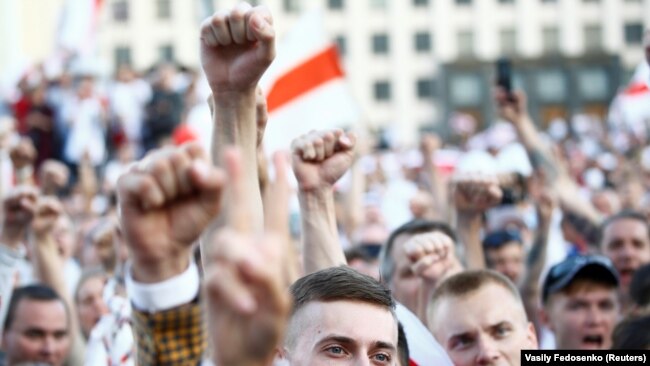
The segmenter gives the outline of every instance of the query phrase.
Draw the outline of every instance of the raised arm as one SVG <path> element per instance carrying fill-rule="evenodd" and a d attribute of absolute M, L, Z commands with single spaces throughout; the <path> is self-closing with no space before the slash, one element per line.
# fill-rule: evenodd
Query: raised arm
<path fill-rule="evenodd" d="M 70 338 L 72 342 L 72 348 L 69 358 L 70 365 L 84 365 L 85 344 L 78 319 L 76 305 L 66 284 L 63 273 L 60 269 L 64 267 L 64 261 L 57 247 L 53 231 L 55 224 L 64 214 L 64 209 L 61 203 L 55 197 L 41 196 L 37 202 L 34 218 L 31 225 L 31 230 L 33 237 L 34 263 L 38 279 L 56 291 L 66 304 L 70 315 Z"/>
<path fill-rule="evenodd" d="M 422 284 L 418 289 L 418 300 L 416 314 L 421 321 L 426 325 L 428 321 L 426 312 L 430 301 L 436 288 L 447 278 L 462 271 L 463 267 L 456 255 L 453 240 L 445 234 L 440 232 L 432 232 L 414 235 L 404 244 L 405 252 L 411 264 L 411 269 L 414 274 L 422 279 Z"/>
<path fill-rule="evenodd" d="M 133 305 L 133 325 L 138 351 L 138 364 L 143 365 L 184 362 L 198 364 L 205 350 L 205 337 L 201 307 L 198 302 L 199 290 L 198 272 L 192 262 L 192 247 L 206 227 L 219 212 L 225 176 L 221 171 L 210 164 L 206 152 L 197 144 L 187 144 L 179 148 L 156 151 L 137 164 L 117 181 L 121 230 L 131 254 L 131 262 L 126 277 L 127 290 Z M 160 336 L 157 332 L 164 332 L 168 335 L 177 335 L 184 352 L 169 352 L 165 345 L 150 342 Z M 162 287 L 163 299 L 158 296 Z M 169 298 L 169 291 L 174 292 L 174 296 Z M 181 334 L 193 334 L 182 338 Z"/>
<path fill-rule="evenodd" d="M 435 156 L 441 145 L 440 139 L 437 135 L 431 134 L 427 134 L 422 137 L 420 144 L 420 149 L 423 156 L 423 176 L 427 190 L 430 193 L 434 200 L 433 212 L 435 219 L 446 221 L 448 217 L 448 207 L 446 198 L 447 196 L 446 187 L 443 183 L 439 173 L 435 164 Z"/>
<path fill-rule="evenodd" d="M 541 173 L 545 179 L 546 186 L 552 188 L 563 206 L 571 211 L 588 219 L 596 226 L 603 219 L 596 209 L 588 202 L 580 198 L 577 185 L 557 161 L 550 150 L 541 139 L 533 121 L 528 112 L 526 95 L 522 92 L 516 92 L 509 96 L 501 89 L 496 92 L 496 99 L 500 115 L 514 126 L 517 131 L 520 141 L 526 150 L 533 168 Z"/>
<path fill-rule="evenodd" d="M 286 273 L 287 259 L 286 252 L 288 204 L 288 184 L 285 175 L 279 174 L 277 180 L 270 188 L 275 194 L 265 201 L 274 213 L 275 219 L 266 221 L 266 228 L 263 232 L 254 228 L 250 218 L 253 202 L 244 182 L 241 154 L 235 148 L 225 151 L 225 161 L 229 178 L 229 190 L 232 204 L 228 208 L 227 222 L 208 241 L 211 254 L 206 262 L 206 285 L 207 289 L 210 339 L 214 364 L 221 366 L 270 366 L 285 335 L 290 307 L 290 296 L 288 292 Z M 286 172 L 287 162 L 283 159 L 275 159 L 277 172 Z"/>
<path fill-rule="evenodd" d="M 345 133 L 340 130 L 328 130 L 309 133 L 295 140 L 292 149 L 293 170 L 298 182 L 303 242 L 303 262 L 305 274 L 311 273 L 326 268 L 342 265 L 347 263 L 339 241 L 334 208 L 334 184 L 350 167 L 353 161 L 353 151 L 356 140 L 354 135 Z"/>
<path fill-rule="evenodd" d="M 251 213 L 251 220 L 258 229 L 263 228 L 262 200 L 259 187 L 257 164 L 258 130 L 256 120 L 256 87 L 260 78 L 275 57 L 274 43 L 275 37 L 271 15 L 267 8 L 261 6 L 253 7 L 246 3 L 240 3 L 230 11 L 217 12 L 202 23 L 201 30 L 201 62 L 212 92 L 213 120 L 214 124 L 211 155 L 214 164 L 222 166 L 224 149 L 233 144 L 240 148 L 243 161 L 244 184 L 252 198 L 255 209 Z M 227 198 L 225 204 L 229 205 Z"/>
<path fill-rule="evenodd" d="M 537 304 L 536 300 L 538 295 L 539 284 L 539 280 L 546 263 L 546 255 L 550 228 L 552 221 L 553 212 L 556 207 L 555 199 L 550 192 L 547 190 L 541 193 L 536 203 L 536 207 L 538 222 L 535 238 L 527 259 L 527 271 L 521 291 L 525 303 Z"/>
<path fill-rule="evenodd" d="M 9 299 L 15 285 L 15 271 L 20 261 L 24 258 L 25 248 L 25 240 L 35 209 L 38 194 L 35 188 L 30 186 L 20 186 L 12 189 L 3 197 L 2 204 L 2 223 L 0 231 L 0 260 L 2 264 L 0 267 L 0 326 L 4 324 L 5 318 L 9 303 L 6 299 Z"/>
<path fill-rule="evenodd" d="M 465 176 L 456 178 L 454 182 L 454 204 L 456 209 L 457 219 L 456 226 L 460 241 L 465 247 L 467 267 L 470 269 L 480 269 L 485 268 L 485 259 L 482 245 L 480 237 L 482 226 L 483 215 L 486 210 L 500 203 L 503 195 L 496 176 L 475 175 L 477 176 Z"/>

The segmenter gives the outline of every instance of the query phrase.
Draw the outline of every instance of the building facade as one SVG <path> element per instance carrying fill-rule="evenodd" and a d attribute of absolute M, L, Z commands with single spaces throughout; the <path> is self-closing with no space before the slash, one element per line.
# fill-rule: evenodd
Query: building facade
<path fill-rule="evenodd" d="M 490 102 L 495 60 L 503 55 L 512 58 L 515 72 L 515 85 L 524 88 L 531 96 L 532 113 L 542 124 L 555 117 L 565 117 L 584 112 L 602 115 L 611 97 L 643 58 L 642 43 L 643 30 L 650 25 L 650 0 L 261 0 L 273 12 L 279 37 L 289 30 L 302 11 L 319 5 L 326 13 L 327 32 L 339 46 L 353 93 L 364 111 L 364 122 L 372 129 L 393 128 L 399 141 L 413 142 L 419 130 L 435 128 L 443 131 L 449 116 L 458 110 L 474 115 L 480 124 L 487 125 L 495 118 Z M 193 67 L 199 67 L 198 42 L 198 26 L 201 18 L 215 9 L 229 8 L 235 4 L 235 0 L 106 0 L 99 35 L 101 56 L 115 64 L 126 62 L 139 69 L 147 68 L 160 60 L 174 61 Z"/>

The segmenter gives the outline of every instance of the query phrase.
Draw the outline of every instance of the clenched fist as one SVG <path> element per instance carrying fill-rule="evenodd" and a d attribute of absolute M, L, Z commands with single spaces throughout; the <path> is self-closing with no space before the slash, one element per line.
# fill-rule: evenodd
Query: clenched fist
<path fill-rule="evenodd" d="M 159 282 L 182 272 L 187 268 L 192 244 L 197 240 L 203 231 L 219 212 L 224 176 L 220 170 L 211 165 L 204 150 L 197 144 L 189 144 L 176 148 L 170 148 L 156 151 L 134 166 L 117 181 L 121 227 L 134 259 L 133 274 L 135 280 L 141 282 Z"/>
<path fill-rule="evenodd" d="M 209 84 L 214 94 L 223 93 L 236 93 L 254 91 L 259 80 L 275 57 L 275 34 L 272 17 L 268 9 L 262 6 L 252 7 L 249 3 L 241 2 L 230 11 L 219 11 L 204 21 L 201 26 L 201 62 Z"/>
<path fill-rule="evenodd" d="M 353 161 L 356 138 L 352 133 L 345 133 L 341 130 L 336 130 L 315 131 L 297 138 L 292 145 L 292 152 L 293 168 L 300 189 L 304 191 L 323 188 L 331 188 L 351 166 Z"/>

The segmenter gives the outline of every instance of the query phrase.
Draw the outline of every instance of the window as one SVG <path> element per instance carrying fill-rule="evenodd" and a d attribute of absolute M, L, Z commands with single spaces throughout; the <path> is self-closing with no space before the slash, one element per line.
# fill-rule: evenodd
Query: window
<path fill-rule="evenodd" d="M 300 11 L 299 0 L 283 0 L 283 7 L 285 12 L 290 13 L 296 13 Z"/>
<path fill-rule="evenodd" d="M 541 70 L 536 76 L 536 87 L 537 93 L 540 99 L 545 102 L 563 102 L 566 98 L 566 85 L 565 83 L 566 79 L 561 70 Z"/>
<path fill-rule="evenodd" d="M 605 70 L 597 68 L 586 68 L 588 69 L 579 70 L 578 75 L 578 84 L 581 97 L 586 100 L 603 100 L 607 99 L 609 86 L 608 78 Z"/>
<path fill-rule="evenodd" d="M 339 54 L 342 56 L 346 55 L 347 51 L 347 41 L 345 37 L 346 36 L 340 35 L 335 38 L 335 42 L 337 46 Z"/>
<path fill-rule="evenodd" d="M 370 0 L 370 2 L 371 8 L 376 9 L 386 9 L 387 7 L 387 0 Z"/>
<path fill-rule="evenodd" d="M 433 97 L 435 93 L 435 84 L 433 79 L 423 78 L 417 80 L 416 85 L 416 90 L 418 98 L 423 99 L 428 99 Z"/>
<path fill-rule="evenodd" d="M 499 0 L 499 3 L 504 4 L 514 4 L 515 1 L 513 0 Z"/>
<path fill-rule="evenodd" d="M 472 57 L 473 55 L 474 40 L 474 36 L 472 31 L 462 31 L 457 34 L 458 46 L 458 50 L 459 56 L 464 57 Z"/>
<path fill-rule="evenodd" d="M 343 5 L 343 0 L 328 0 L 328 8 L 332 10 L 339 10 L 343 9 L 344 3 Z"/>
<path fill-rule="evenodd" d="M 128 2 L 125 0 L 121 0 L 113 3 L 112 6 L 113 20 L 116 22 L 124 22 L 128 21 L 129 15 Z"/>
<path fill-rule="evenodd" d="M 378 54 L 387 54 L 389 51 L 389 39 L 387 34 L 376 34 L 372 36 L 372 47 L 373 53 Z"/>
<path fill-rule="evenodd" d="M 156 0 L 156 8 L 157 18 L 160 19 L 170 19 L 171 17 L 171 0 Z"/>
<path fill-rule="evenodd" d="M 500 35 L 501 55 L 515 55 L 517 47 L 516 46 L 516 31 L 513 29 L 500 30 Z"/>
<path fill-rule="evenodd" d="M 391 86 L 389 82 L 387 81 L 377 81 L 374 85 L 374 96 L 375 100 L 380 101 L 387 101 L 391 99 Z"/>
<path fill-rule="evenodd" d="M 453 75 L 450 84 L 450 96 L 455 106 L 475 106 L 480 104 L 482 100 L 482 91 L 483 89 L 481 85 L 480 79 L 477 74 L 463 73 L 461 74 Z"/>
<path fill-rule="evenodd" d="M 117 46 L 114 51 L 114 56 L 115 66 L 116 70 L 119 66 L 124 65 L 129 65 L 129 67 L 132 63 L 131 56 L 131 49 L 127 46 Z"/>
<path fill-rule="evenodd" d="M 629 23 L 625 25 L 624 31 L 625 37 L 625 42 L 628 44 L 641 44 L 643 36 L 643 25 L 640 23 Z"/>
<path fill-rule="evenodd" d="M 602 30 L 601 26 L 597 25 L 589 25 L 584 28 L 585 48 L 586 52 L 596 52 L 602 50 Z"/>
<path fill-rule="evenodd" d="M 551 54 L 555 54 L 559 53 L 559 48 L 560 50 L 559 44 L 560 40 L 559 35 L 559 31 L 557 27 L 548 27 L 543 29 L 543 35 L 542 33 L 543 43 L 543 47 L 544 53 Z"/>
<path fill-rule="evenodd" d="M 159 47 L 159 59 L 160 61 L 169 62 L 173 62 L 174 60 L 174 49 L 172 45 L 163 45 Z"/>
<path fill-rule="evenodd" d="M 472 4 L 472 0 L 456 0 L 456 4 L 459 5 L 470 5 Z"/>
<path fill-rule="evenodd" d="M 413 0 L 413 5 L 416 6 L 427 6 L 429 3 L 429 1 L 427 0 Z"/>
<path fill-rule="evenodd" d="M 415 34 L 414 39 L 414 46 L 416 51 L 421 53 L 422 52 L 426 52 L 431 50 L 431 35 L 427 32 L 419 32 Z"/>

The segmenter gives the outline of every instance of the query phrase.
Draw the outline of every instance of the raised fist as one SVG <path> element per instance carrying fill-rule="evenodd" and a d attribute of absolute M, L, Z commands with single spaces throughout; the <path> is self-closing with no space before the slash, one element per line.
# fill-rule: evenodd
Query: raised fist
<path fill-rule="evenodd" d="M 496 176 L 476 175 L 469 175 L 455 178 L 453 182 L 454 194 L 454 203 L 457 210 L 461 211 L 478 212 L 482 212 L 497 205 L 501 202 L 503 196 L 503 192 L 499 185 L 499 181 Z"/>
<path fill-rule="evenodd" d="M 221 93 L 236 93 L 254 91 L 259 80 L 275 57 L 275 34 L 272 17 L 268 9 L 263 6 L 252 7 L 249 3 L 241 2 L 230 11 L 220 11 L 205 20 L 201 26 L 201 62 L 209 84 L 214 94 Z"/>
<path fill-rule="evenodd" d="M 411 268 L 413 272 L 427 282 L 436 284 L 443 279 L 462 270 L 462 267 L 455 254 L 454 242 L 450 237 L 440 232 L 427 233 L 419 234 L 412 237 L 404 244 L 404 249 L 407 256 L 411 262 Z"/>
<path fill-rule="evenodd" d="M 154 152 L 132 167 L 130 171 L 120 177 L 117 184 L 121 226 L 136 263 L 133 267 L 134 279 L 141 282 L 158 282 L 184 271 L 188 263 L 191 247 L 219 211 L 224 178 L 223 172 L 211 165 L 204 151 L 199 144 L 192 143 L 176 148 L 168 148 Z"/>
<path fill-rule="evenodd" d="M 353 162 L 356 137 L 351 133 L 345 133 L 341 130 L 314 131 L 298 138 L 292 142 L 292 153 L 293 169 L 300 189 L 304 191 L 322 188 L 331 188 L 351 166 Z"/>

